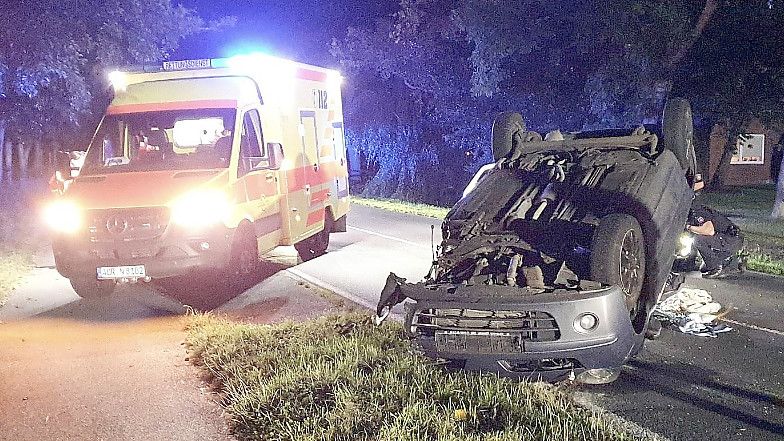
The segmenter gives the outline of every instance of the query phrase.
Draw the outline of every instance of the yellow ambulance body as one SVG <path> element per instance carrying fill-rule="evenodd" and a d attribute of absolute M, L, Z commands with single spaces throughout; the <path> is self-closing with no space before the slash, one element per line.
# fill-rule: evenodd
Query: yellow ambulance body
<path fill-rule="evenodd" d="M 166 62 L 161 68 L 111 73 L 115 95 L 89 147 L 81 171 L 62 196 L 48 207 L 47 220 L 57 232 L 53 245 L 57 267 L 83 297 L 109 294 L 117 282 L 147 281 L 212 269 L 242 279 L 255 269 L 260 255 L 280 245 L 294 245 L 304 261 L 325 252 L 331 232 L 345 231 L 349 206 L 348 183 L 340 84 L 342 79 L 339 72 L 262 55 L 251 55 L 224 59 Z"/>

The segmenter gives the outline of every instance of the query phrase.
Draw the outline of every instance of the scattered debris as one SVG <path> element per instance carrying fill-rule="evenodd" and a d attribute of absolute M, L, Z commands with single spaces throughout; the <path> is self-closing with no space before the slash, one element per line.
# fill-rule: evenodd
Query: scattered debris
<path fill-rule="evenodd" d="M 706 290 L 683 287 L 671 296 L 659 303 L 653 313 L 653 318 L 659 320 L 665 325 L 674 325 L 681 332 L 692 335 L 715 338 L 718 334 L 732 331 L 731 327 L 721 323 L 717 323 L 717 320 L 725 315 L 727 310 L 722 311 L 721 305 L 713 300 L 711 295 Z"/>

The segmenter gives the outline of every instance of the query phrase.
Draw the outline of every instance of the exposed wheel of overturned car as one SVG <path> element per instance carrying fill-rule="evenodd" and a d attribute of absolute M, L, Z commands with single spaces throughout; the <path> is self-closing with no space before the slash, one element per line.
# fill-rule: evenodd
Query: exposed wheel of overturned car
<path fill-rule="evenodd" d="M 504 112 L 496 115 L 492 128 L 492 142 L 493 156 L 495 161 L 508 156 L 513 149 L 514 144 L 513 142 L 515 133 L 520 132 L 524 132 L 528 129 L 521 114 L 516 112 Z"/>
<path fill-rule="evenodd" d="M 591 275 L 593 280 L 606 284 L 620 286 L 624 293 L 626 306 L 630 313 L 630 318 L 634 321 L 635 315 L 640 312 L 639 301 L 645 275 L 645 244 L 642 230 L 638 221 L 631 215 L 620 213 L 613 213 L 602 218 L 593 235 L 591 262 Z"/>
<path fill-rule="evenodd" d="M 697 170 L 696 161 L 696 155 L 694 147 L 694 133 L 692 112 L 690 104 L 688 100 L 681 98 L 669 98 L 664 109 L 662 121 L 662 141 L 665 148 L 673 152 L 684 171 L 691 185 Z"/>
<path fill-rule="evenodd" d="M 94 278 L 83 277 L 69 279 L 70 283 L 76 294 L 85 299 L 108 297 L 112 294 L 116 286 L 116 282 L 109 280 L 98 280 Z"/>

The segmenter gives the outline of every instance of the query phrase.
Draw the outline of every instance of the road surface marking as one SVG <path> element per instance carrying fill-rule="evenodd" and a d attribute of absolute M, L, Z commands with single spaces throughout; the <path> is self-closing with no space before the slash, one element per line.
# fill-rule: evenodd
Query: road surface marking
<path fill-rule="evenodd" d="M 733 320 L 732 319 L 722 318 L 721 320 L 735 325 L 742 326 L 752 329 L 769 333 L 780 336 L 784 336 L 784 332 L 778 330 L 762 327 Z"/>
<path fill-rule="evenodd" d="M 392 236 L 387 235 L 369 230 L 349 225 L 349 228 L 355 230 L 368 234 L 399 242 L 413 246 L 426 249 L 431 249 L 431 247 L 414 242 Z"/>

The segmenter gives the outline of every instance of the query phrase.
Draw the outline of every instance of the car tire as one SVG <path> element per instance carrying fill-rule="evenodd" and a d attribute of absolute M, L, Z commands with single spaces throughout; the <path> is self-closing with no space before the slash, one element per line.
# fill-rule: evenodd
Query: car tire
<path fill-rule="evenodd" d="M 302 261 L 309 261 L 326 253 L 330 240 L 330 233 L 332 230 L 333 223 L 332 216 L 328 211 L 325 215 L 324 228 L 320 232 L 297 243 L 294 246 L 298 253 Z"/>
<path fill-rule="evenodd" d="M 250 227 L 240 227 L 235 235 L 232 245 L 229 262 L 225 271 L 225 276 L 229 285 L 236 288 L 247 289 L 253 277 L 257 272 L 259 264 L 258 246 L 256 237 Z"/>
<path fill-rule="evenodd" d="M 690 186 L 693 182 L 697 167 L 696 162 L 696 155 L 694 145 L 694 132 L 692 111 L 688 100 L 681 98 L 670 98 L 665 105 L 662 121 L 662 140 L 664 148 L 673 152 L 681 166 L 686 173 Z"/>
<path fill-rule="evenodd" d="M 75 278 L 69 279 L 71 286 L 78 296 L 84 299 L 101 298 L 109 297 L 112 294 L 116 287 L 116 282 L 109 280 L 98 280 L 94 278 L 84 277 L 86 278 Z"/>
<path fill-rule="evenodd" d="M 507 157 L 512 152 L 514 145 L 513 140 L 515 133 L 520 131 L 524 132 L 527 130 L 525 122 L 520 113 L 514 112 L 504 112 L 496 115 L 492 128 L 492 142 L 493 156 L 495 161 Z"/>
<path fill-rule="evenodd" d="M 632 215 L 617 213 L 613 213 L 602 218 L 594 232 L 592 242 L 590 268 L 592 280 L 609 285 L 619 285 L 624 293 L 626 305 L 632 319 L 638 312 L 642 313 L 639 302 L 645 276 L 645 242 L 639 222 Z"/>

